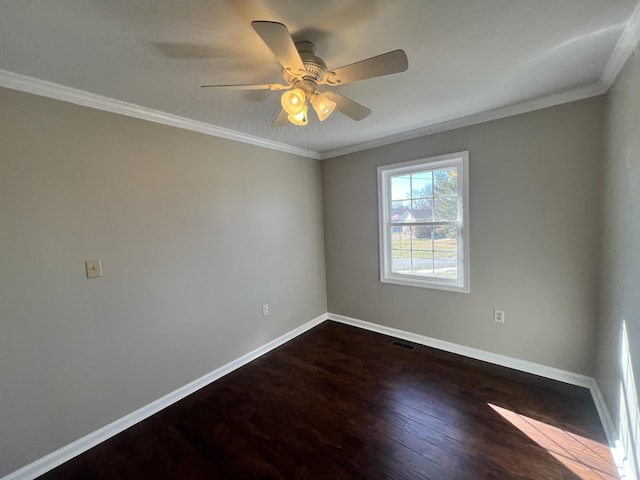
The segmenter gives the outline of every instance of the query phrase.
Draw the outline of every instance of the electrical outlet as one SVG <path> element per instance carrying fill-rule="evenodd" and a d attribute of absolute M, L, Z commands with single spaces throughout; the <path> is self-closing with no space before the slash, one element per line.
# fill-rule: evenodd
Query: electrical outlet
<path fill-rule="evenodd" d="M 262 305 L 262 316 L 264 317 L 269 316 L 269 304 L 266 304 Z"/>
<path fill-rule="evenodd" d="M 502 310 L 494 309 L 494 322 L 499 323 L 504 323 L 505 321 L 505 312 Z"/>

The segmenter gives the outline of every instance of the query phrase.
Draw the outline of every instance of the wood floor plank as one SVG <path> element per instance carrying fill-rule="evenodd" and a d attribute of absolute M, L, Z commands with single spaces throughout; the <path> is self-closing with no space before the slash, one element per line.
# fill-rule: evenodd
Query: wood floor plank
<path fill-rule="evenodd" d="M 413 351 L 393 346 L 391 337 L 328 321 L 40 477 L 44 480 L 75 479 L 115 480 L 142 479 L 272 479 L 515 480 L 616 479 L 616 471 L 589 390 L 418 345 Z"/>

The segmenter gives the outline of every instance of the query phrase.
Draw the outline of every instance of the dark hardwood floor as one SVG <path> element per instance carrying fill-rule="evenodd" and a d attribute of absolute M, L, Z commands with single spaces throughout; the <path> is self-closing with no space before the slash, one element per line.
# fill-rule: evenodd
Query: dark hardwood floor
<path fill-rule="evenodd" d="M 391 344 L 393 338 L 341 324 L 328 321 L 39 478 L 48 480 L 61 479 L 368 479 L 497 480 L 520 479 L 611 479 L 618 478 L 593 401 L 588 390 L 421 346 L 412 351 Z"/>

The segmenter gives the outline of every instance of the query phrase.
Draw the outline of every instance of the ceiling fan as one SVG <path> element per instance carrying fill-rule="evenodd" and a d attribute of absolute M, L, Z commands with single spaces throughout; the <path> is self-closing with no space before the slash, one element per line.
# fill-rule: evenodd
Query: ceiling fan
<path fill-rule="evenodd" d="M 273 121 L 272 126 L 283 126 L 290 122 L 296 125 L 306 125 L 308 121 L 308 101 L 312 106 L 320 121 L 324 121 L 336 109 L 356 121 L 362 120 L 371 113 L 370 109 L 342 95 L 330 90 L 319 91 L 318 86 L 323 85 L 332 87 L 357 81 L 405 71 L 408 67 L 407 56 L 403 50 L 395 50 L 332 70 L 328 69 L 324 61 L 316 55 L 316 46 L 310 41 L 294 42 L 286 26 L 282 23 L 267 21 L 254 21 L 250 24 L 283 67 L 282 74 L 285 83 L 220 85 L 202 85 L 201 88 L 218 87 L 240 90 L 285 90 L 281 97 L 282 110 Z"/>

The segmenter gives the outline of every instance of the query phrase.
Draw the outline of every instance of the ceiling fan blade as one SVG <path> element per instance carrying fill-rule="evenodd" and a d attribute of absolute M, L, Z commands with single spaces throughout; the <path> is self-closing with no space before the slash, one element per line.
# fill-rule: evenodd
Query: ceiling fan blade
<path fill-rule="evenodd" d="M 285 90 L 291 88 L 291 85 L 273 84 L 213 84 L 211 85 L 202 85 L 201 88 L 227 88 L 235 90 Z"/>
<path fill-rule="evenodd" d="M 289 123 L 288 118 L 288 114 L 283 108 L 280 112 L 272 122 L 272 126 L 277 127 L 285 126 Z"/>
<path fill-rule="evenodd" d="M 365 118 L 373 112 L 368 108 L 344 96 L 332 91 L 327 91 L 323 93 L 331 100 L 336 103 L 336 109 L 342 113 L 356 121 L 359 121 Z"/>
<path fill-rule="evenodd" d="M 338 68 L 327 74 L 323 82 L 330 85 L 340 85 L 356 81 L 402 72 L 408 69 L 408 60 L 406 54 L 403 50 L 396 50 Z"/>
<path fill-rule="evenodd" d="M 304 71 L 305 68 L 291 36 L 286 26 L 278 22 L 262 21 L 253 21 L 251 24 L 256 32 L 285 69 L 289 69 L 296 73 L 299 71 Z"/>

